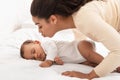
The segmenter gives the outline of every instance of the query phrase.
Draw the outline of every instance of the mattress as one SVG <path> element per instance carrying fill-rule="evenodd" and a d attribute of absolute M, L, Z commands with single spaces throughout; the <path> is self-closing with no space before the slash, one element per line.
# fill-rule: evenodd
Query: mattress
<path fill-rule="evenodd" d="M 70 71 L 75 70 L 73 71 L 78 71 L 86 73 L 88 73 L 94 68 L 92 67 L 80 64 L 66 63 L 63 64 L 65 65 L 54 65 L 50 67 L 46 68 L 39 67 L 39 63 L 40 65 L 41 61 L 30 60 L 26 60 L 20 57 L 19 50 L 22 43 L 24 41 L 28 39 L 35 39 L 33 40 L 39 39 L 37 40 L 41 39 L 41 40 L 43 39 L 42 35 L 38 32 L 37 28 L 25 28 L 18 30 L 7 36 L 0 42 L 0 76 L 0 80 L 88 80 L 86 79 L 82 79 L 73 77 L 69 77 L 61 75 L 62 72 L 66 71 Z M 53 39 L 60 40 L 68 40 L 66 41 L 74 40 L 74 38 L 73 34 L 71 30 L 67 30 L 69 31 L 63 31 L 57 34 L 53 37 Z M 114 72 L 109 74 L 104 77 L 99 78 L 95 78 L 92 80 L 120 80 L 120 74 Z M 102 44 L 96 42 L 95 41 L 97 49 L 96 47 L 97 52 L 101 54 L 101 55 L 105 57 L 107 55 L 108 51 Z"/>

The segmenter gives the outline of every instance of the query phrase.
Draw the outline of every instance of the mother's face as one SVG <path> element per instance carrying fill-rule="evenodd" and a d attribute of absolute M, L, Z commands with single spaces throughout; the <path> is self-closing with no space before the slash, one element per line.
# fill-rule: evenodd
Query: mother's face
<path fill-rule="evenodd" d="M 58 30 L 56 24 L 56 20 L 55 19 L 49 20 L 51 19 L 47 20 L 43 19 L 44 18 L 41 19 L 37 17 L 32 17 L 32 18 L 34 22 L 38 27 L 40 33 L 45 37 L 52 37 Z"/>

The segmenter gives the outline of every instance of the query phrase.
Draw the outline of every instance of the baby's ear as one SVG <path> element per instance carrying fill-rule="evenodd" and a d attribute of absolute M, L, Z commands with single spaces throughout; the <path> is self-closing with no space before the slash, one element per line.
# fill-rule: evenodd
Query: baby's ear
<path fill-rule="evenodd" d="M 35 40 L 34 43 L 39 44 L 41 43 L 37 40 Z"/>

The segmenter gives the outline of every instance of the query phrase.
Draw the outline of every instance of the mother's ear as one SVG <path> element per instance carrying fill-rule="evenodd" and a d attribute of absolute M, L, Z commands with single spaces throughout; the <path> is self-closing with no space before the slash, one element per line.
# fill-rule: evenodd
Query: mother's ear
<path fill-rule="evenodd" d="M 56 24 L 57 22 L 57 16 L 55 15 L 51 15 L 49 19 L 49 22 L 52 24 Z"/>

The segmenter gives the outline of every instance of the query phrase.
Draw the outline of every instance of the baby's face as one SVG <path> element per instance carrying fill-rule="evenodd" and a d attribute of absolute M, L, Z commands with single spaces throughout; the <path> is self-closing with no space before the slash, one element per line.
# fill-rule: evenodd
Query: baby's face
<path fill-rule="evenodd" d="M 25 59 L 33 59 L 37 60 L 44 61 L 46 57 L 46 55 L 43 49 L 39 43 L 29 43 L 31 44 L 24 45 L 24 55 L 23 55 Z"/>

